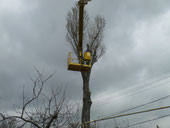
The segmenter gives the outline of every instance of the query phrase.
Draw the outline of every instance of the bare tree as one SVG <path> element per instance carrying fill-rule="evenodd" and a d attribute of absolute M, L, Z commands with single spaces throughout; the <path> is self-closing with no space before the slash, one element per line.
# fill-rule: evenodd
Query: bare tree
<path fill-rule="evenodd" d="M 11 119 L 6 120 L 0 123 L 0 128 L 18 128 L 16 120 L 11 118 Z"/>
<path fill-rule="evenodd" d="M 36 69 L 36 71 L 38 75 L 36 79 L 30 78 L 33 82 L 32 95 L 30 98 L 25 96 L 24 90 L 23 93 L 23 97 L 22 106 L 19 107 L 15 109 L 16 115 L 8 115 L 1 113 L 0 114 L 1 117 L 0 122 L 4 123 L 6 121 L 10 120 L 14 120 L 18 122 L 20 128 L 25 126 L 29 126 L 32 128 L 75 128 L 78 126 L 79 120 L 79 113 L 78 109 L 71 104 L 69 104 L 69 100 L 67 99 L 66 98 L 66 91 L 61 88 L 55 88 L 57 89 L 51 88 L 50 92 L 52 93 L 47 93 L 43 90 L 46 83 L 53 75 L 48 76 L 46 77 Z"/>
<path fill-rule="evenodd" d="M 83 42 L 83 51 L 88 48 L 89 52 L 90 51 L 92 58 L 91 63 L 92 67 L 105 52 L 105 48 L 103 44 L 102 43 L 104 27 L 105 27 L 105 20 L 104 18 L 100 16 L 96 16 L 94 20 L 94 23 L 90 23 L 89 16 L 85 10 L 84 15 L 84 24 L 83 31 L 84 35 Z M 72 10 L 68 12 L 67 17 L 67 22 L 66 26 L 67 32 L 66 39 L 67 41 L 70 45 L 78 60 L 79 56 L 78 37 L 79 33 L 78 28 L 79 28 L 78 24 L 79 18 L 79 9 L 77 5 L 75 5 L 72 9 Z M 90 93 L 89 86 L 90 76 L 92 68 L 91 69 L 91 70 L 87 72 L 83 72 L 83 70 L 81 73 L 83 81 L 83 99 L 82 118 L 82 123 L 90 120 L 90 109 L 92 104 L 91 97 L 91 91 Z M 89 125 L 86 127 L 88 128 L 91 126 Z"/>

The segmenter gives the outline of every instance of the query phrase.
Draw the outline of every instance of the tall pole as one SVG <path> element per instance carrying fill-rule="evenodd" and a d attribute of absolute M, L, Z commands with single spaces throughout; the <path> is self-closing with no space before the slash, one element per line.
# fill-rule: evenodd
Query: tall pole
<path fill-rule="evenodd" d="M 84 8 L 85 4 L 83 2 L 79 1 L 78 5 L 79 3 L 79 59 L 80 63 L 82 63 L 82 59 L 83 57 L 82 56 L 83 50 L 82 46 L 83 42 L 83 24 L 84 12 Z"/>
<path fill-rule="evenodd" d="M 83 100 L 82 117 L 82 123 L 87 122 L 85 121 L 90 121 L 90 114 L 91 100 L 89 88 L 89 84 L 90 70 L 88 73 L 84 73 L 82 70 L 81 75 L 82 73 L 83 83 Z M 84 9 L 85 5 L 89 2 L 87 1 L 92 1 L 90 0 L 81 0 L 78 2 L 79 8 L 79 50 L 78 48 L 79 52 L 79 61 L 82 65 L 83 61 L 83 47 L 82 49 L 83 45 L 83 31 L 84 15 Z M 90 128 L 90 124 L 85 124 L 81 127 L 84 128 Z"/>

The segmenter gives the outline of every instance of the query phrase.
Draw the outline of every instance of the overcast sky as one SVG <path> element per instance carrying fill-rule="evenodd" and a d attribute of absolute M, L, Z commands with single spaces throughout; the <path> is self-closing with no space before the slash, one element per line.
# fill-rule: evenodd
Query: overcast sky
<path fill-rule="evenodd" d="M 92 120 L 101 116 L 105 116 L 125 110 L 129 108 L 155 100 L 170 94 L 170 83 L 168 83 L 170 74 L 170 1 L 168 0 L 92 0 L 86 7 L 92 21 L 97 14 L 103 16 L 106 20 L 106 25 L 104 33 L 104 38 L 103 42 L 106 47 L 106 53 L 93 67 L 90 83 L 93 104 L 92 107 Z M 68 53 L 71 49 L 65 38 L 66 32 L 66 17 L 67 13 L 74 5 L 77 0 L 0 0 L 0 111 L 10 111 L 12 105 L 18 105 L 22 98 L 22 87 L 28 88 L 28 94 L 29 96 L 30 80 L 27 74 L 35 76 L 34 66 L 48 74 L 56 72 L 55 76 L 51 79 L 50 83 L 56 86 L 63 85 L 67 85 L 72 100 L 81 100 L 82 94 L 82 82 L 80 72 L 67 71 L 67 59 Z M 163 111 L 128 117 L 130 124 L 162 116 L 166 114 L 170 114 L 170 109 Z M 170 125 L 169 118 L 166 118 L 141 125 L 142 128 L 155 128 L 157 123 L 163 128 L 169 128 Z M 170 99 L 167 99 L 160 102 L 135 110 L 134 111 L 169 105 Z"/>

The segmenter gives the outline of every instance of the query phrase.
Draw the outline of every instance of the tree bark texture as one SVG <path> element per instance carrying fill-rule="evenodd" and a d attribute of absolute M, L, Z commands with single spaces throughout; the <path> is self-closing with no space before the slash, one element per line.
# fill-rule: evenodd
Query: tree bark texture
<path fill-rule="evenodd" d="M 83 81 L 83 101 L 82 116 L 82 124 L 85 122 L 90 121 L 90 112 L 91 108 L 90 110 L 92 104 L 91 97 L 91 93 L 89 88 L 89 84 L 91 71 L 87 72 L 81 72 Z M 85 126 L 84 124 L 84 128 L 90 128 L 90 124 L 86 124 Z"/>

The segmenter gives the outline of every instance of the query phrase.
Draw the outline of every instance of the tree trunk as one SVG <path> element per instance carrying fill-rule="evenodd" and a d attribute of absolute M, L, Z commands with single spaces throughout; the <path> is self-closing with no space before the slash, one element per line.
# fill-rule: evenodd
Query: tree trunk
<path fill-rule="evenodd" d="M 91 97 L 91 93 L 89 87 L 89 83 L 91 71 L 87 72 L 81 72 L 83 81 L 83 101 L 82 116 L 82 124 L 85 122 L 90 121 L 90 109 L 92 104 Z M 87 124 L 83 127 L 86 128 L 90 128 L 90 124 Z"/>

